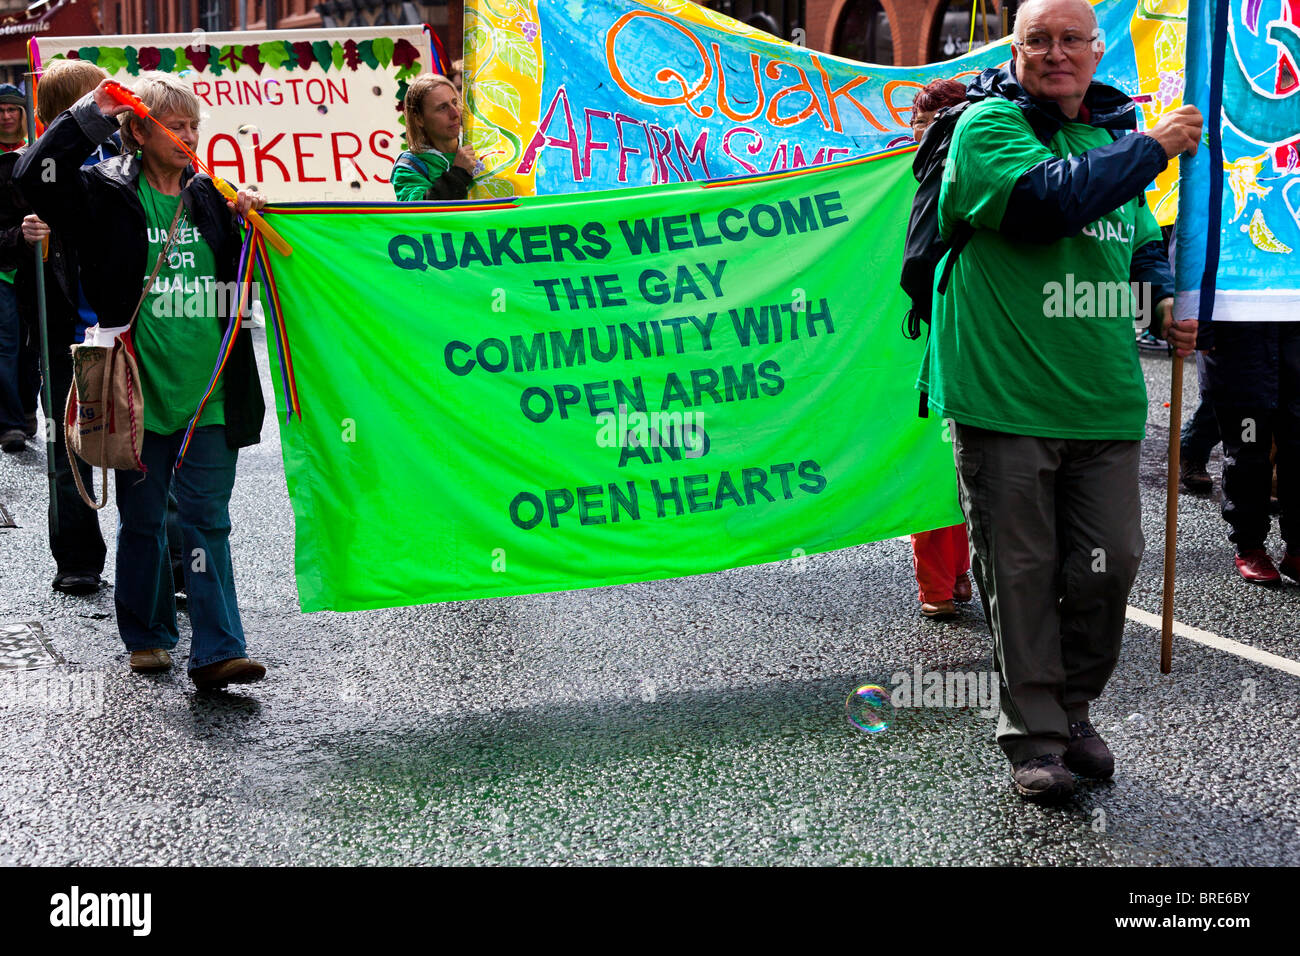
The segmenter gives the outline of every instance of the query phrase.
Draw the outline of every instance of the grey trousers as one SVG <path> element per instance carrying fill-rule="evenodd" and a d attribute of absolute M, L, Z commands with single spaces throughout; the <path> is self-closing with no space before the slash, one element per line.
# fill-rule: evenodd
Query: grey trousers
<path fill-rule="evenodd" d="M 994 639 L 995 660 L 1000 676 L 999 744 L 1013 763 L 1067 749 L 1069 723 L 1088 718 L 1088 703 L 1100 696 L 1119 658 L 1128 596 L 1143 551 L 1138 480 L 1140 442 L 1040 438 L 1002 433 L 958 424 L 952 427 L 960 496 L 969 529 L 972 567 Z"/>

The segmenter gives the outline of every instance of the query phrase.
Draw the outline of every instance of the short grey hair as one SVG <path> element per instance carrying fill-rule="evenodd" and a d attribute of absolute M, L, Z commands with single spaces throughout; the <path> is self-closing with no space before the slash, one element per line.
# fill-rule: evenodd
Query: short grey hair
<path fill-rule="evenodd" d="M 1019 42 L 1024 40 L 1024 31 L 1023 26 L 1028 14 L 1037 11 L 1039 7 L 1065 2 L 1067 0 L 1027 0 L 1017 8 L 1013 33 L 1014 39 Z M 1095 9 L 1089 0 L 1068 0 L 1077 6 L 1082 6 L 1087 8 L 1091 22 L 1091 28 L 1094 33 L 1098 32 L 1099 26 Z"/>
<path fill-rule="evenodd" d="M 152 114 L 159 118 L 174 114 L 200 119 L 200 103 L 192 89 L 173 74 L 156 71 L 143 72 L 131 88 Z M 133 152 L 140 148 L 140 141 L 136 133 L 136 124 L 143 125 L 149 121 L 139 117 L 131 110 L 121 114 L 119 118 L 121 136 L 126 152 Z"/>

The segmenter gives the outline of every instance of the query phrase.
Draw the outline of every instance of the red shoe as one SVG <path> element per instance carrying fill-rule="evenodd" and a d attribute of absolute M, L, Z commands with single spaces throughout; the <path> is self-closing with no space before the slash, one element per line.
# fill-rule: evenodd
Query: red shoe
<path fill-rule="evenodd" d="M 973 597 L 972 584 L 968 573 L 963 573 L 956 580 L 953 587 L 953 601 L 961 603 L 966 603 L 971 601 Z M 1296 560 L 1300 561 L 1300 557 Z"/>
<path fill-rule="evenodd" d="M 1234 557 L 1234 563 L 1238 572 L 1244 580 L 1251 583 L 1265 585 L 1276 584 L 1280 582 L 1280 576 L 1277 568 L 1268 554 L 1262 547 L 1243 551 Z"/>
<path fill-rule="evenodd" d="M 1278 567 L 1281 574 L 1295 582 L 1300 583 L 1300 555 L 1293 555 L 1288 551 Z"/>

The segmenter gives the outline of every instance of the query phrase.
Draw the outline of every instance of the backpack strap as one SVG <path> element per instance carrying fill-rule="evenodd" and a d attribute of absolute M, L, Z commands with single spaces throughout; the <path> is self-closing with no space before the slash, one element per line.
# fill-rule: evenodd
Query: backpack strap
<path fill-rule="evenodd" d="M 408 150 L 401 153 L 395 163 L 396 166 L 413 171 L 432 181 L 441 176 L 445 169 L 435 171 L 421 156 Z"/>
<path fill-rule="evenodd" d="M 399 156 L 395 162 L 395 166 L 402 168 L 421 174 L 427 178 L 429 174 L 428 168 L 410 151 L 403 151 Z"/>
<path fill-rule="evenodd" d="M 949 252 L 936 291 L 941 295 L 945 293 L 947 288 L 953 267 L 956 259 L 975 233 L 974 227 L 968 222 L 964 220 L 958 220 L 953 229 Z"/>

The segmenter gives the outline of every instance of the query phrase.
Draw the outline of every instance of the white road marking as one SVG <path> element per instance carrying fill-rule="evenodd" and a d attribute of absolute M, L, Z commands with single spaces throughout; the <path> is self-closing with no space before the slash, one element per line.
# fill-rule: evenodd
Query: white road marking
<path fill-rule="evenodd" d="M 1300 663 L 1242 643 L 1175 621 L 1173 625 L 1173 634 L 1183 638 L 1219 650 L 1286 672 L 1295 676 L 1300 676 Z M 1159 631 L 1163 628 L 1161 616 L 1128 605 L 1126 618 Z"/>

